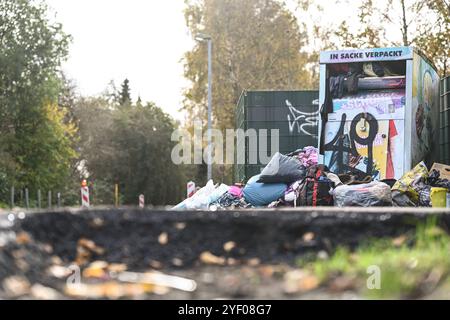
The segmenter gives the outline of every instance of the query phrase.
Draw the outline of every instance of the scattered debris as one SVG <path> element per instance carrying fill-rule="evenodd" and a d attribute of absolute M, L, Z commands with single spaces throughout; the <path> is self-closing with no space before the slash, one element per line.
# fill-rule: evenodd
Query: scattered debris
<path fill-rule="evenodd" d="M 194 280 L 188 279 L 181 277 L 168 275 L 158 272 L 137 273 L 135 272 L 121 272 L 117 277 L 118 280 L 125 282 L 148 284 L 164 287 L 176 289 L 184 291 L 191 292 L 195 290 L 197 286 L 196 282 Z"/>
<path fill-rule="evenodd" d="M 208 252 L 203 252 L 200 256 L 200 261 L 205 264 L 216 265 L 224 265 L 226 261 L 224 257 L 215 256 L 215 255 L 210 252 L 206 251 Z"/>
<path fill-rule="evenodd" d="M 87 278 L 106 278 L 107 276 L 107 271 L 108 263 L 103 261 L 96 261 L 91 263 L 88 267 L 84 269 L 82 275 Z"/>
<path fill-rule="evenodd" d="M 315 238 L 315 234 L 312 232 L 308 232 L 304 234 L 302 238 L 304 239 L 302 240 L 306 242 L 310 242 Z"/>
<path fill-rule="evenodd" d="M 284 277 L 284 290 L 286 294 L 302 293 L 310 291 L 316 289 L 320 283 L 318 278 L 312 274 L 304 270 L 295 270 L 286 273 Z"/>
<path fill-rule="evenodd" d="M 334 279 L 329 283 L 328 287 L 331 292 L 341 292 L 346 291 L 353 290 L 357 287 L 356 283 L 357 279 L 355 276 L 347 276 L 343 275 L 345 276 L 340 276 Z"/>
<path fill-rule="evenodd" d="M 223 246 L 223 247 L 226 252 L 230 252 L 232 250 L 236 247 L 236 243 L 232 241 L 230 241 L 226 242 Z"/>
<path fill-rule="evenodd" d="M 184 263 L 183 262 L 180 258 L 173 258 L 172 260 L 172 264 L 177 267 L 179 267 L 183 266 Z"/>
<path fill-rule="evenodd" d="M 17 276 L 11 276 L 5 279 L 4 279 L 2 284 L 5 291 L 9 296 L 14 297 L 19 297 L 28 294 L 31 286 L 29 282 L 25 277 L 15 275 Z"/>
<path fill-rule="evenodd" d="M 261 262 L 259 258 L 252 258 L 247 261 L 247 265 L 250 266 L 254 267 L 260 265 Z"/>
<path fill-rule="evenodd" d="M 56 290 L 52 288 L 44 286 L 38 283 L 36 284 L 35 284 L 31 287 L 30 291 L 32 298 L 42 300 L 56 300 L 61 299 L 61 294 Z"/>
<path fill-rule="evenodd" d="M 47 270 L 47 274 L 53 277 L 60 279 L 64 279 L 71 275 L 72 273 L 72 271 L 70 269 L 63 266 L 57 265 L 51 265 Z"/>
<path fill-rule="evenodd" d="M 157 269 L 161 269 L 163 266 L 161 262 L 155 260 L 151 260 L 149 264 L 152 268 Z"/>
<path fill-rule="evenodd" d="M 94 219 L 90 221 L 89 225 L 94 228 L 98 228 L 103 227 L 105 223 L 103 219 L 98 217 L 95 217 Z"/>
<path fill-rule="evenodd" d="M 328 253 L 326 251 L 322 250 L 318 252 L 317 257 L 318 259 L 323 260 L 327 260 L 329 257 Z"/>
<path fill-rule="evenodd" d="M 85 299 L 100 299 L 104 298 L 113 299 L 117 299 L 127 297 L 136 297 L 141 296 L 147 293 L 154 293 L 161 292 L 152 285 L 135 283 L 120 283 L 113 281 L 97 284 L 85 284 L 83 283 L 70 285 L 66 285 L 64 291 L 66 295 L 76 298 Z"/>
<path fill-rule="evenodd" d="M 122 263 L 112 263 L 114 264 L 109 264 L 107 267 L 108 271 L 113 272 L 120 273 L 118 272 L 123 272 L 127 270 L 127 265 Z"/>
<path fill-rule="evenodd" d="M 168 242 L 168 234 L 165 232 L 164 232 L 159 235 L 158 240 L 159 244 L 164 245 L 166 245 Z"/>
<path fill-rule="evenodd" d="M 30 235 L 26 232 L 22 231 L 16 235 L 16 243 L 20 245 L 24 245 L 30 243 L 31 239 Z"/>
<path fill-rule="evenodd" d="M 271 278 L 274 274 L 275 271 L 273 267 L 271 266 L 263 266 L 258 269 L 258 270 L 261 275 L 266 278 Z"/>
<path fill-rule="evenodd" d="M 177 230 L 181 230 L 185 229 L 187 224 L 183 222 L 177 222 L 179 223 L 175 223 L 175 227 Z"/>
<path fill-rule="evenodd" d="M 226 262 L 227 264 L 227 265 L 231 266 L 235 266 L 239 264 L 239 261 L 233 258 L 227 258 Z"/>
<path fill-rule="evenodd" d="M 399 247 L 403 245 L 407 239 L 408 238 L 404 235 L 400 235 L 402 236 L 397 237 L 392 240 L 392 244 L 397 247 Z"/>
<path fill-rule="evenodd" d="M 91 258 L 93 253 L 94 254 L 100 255 L 104 254 L 104 249 L 96 245 L 94 241 L 83 238 L 78 241 L 77 246 L 77 256 L 75 261 L 77 265 L 85 265 Z"/>

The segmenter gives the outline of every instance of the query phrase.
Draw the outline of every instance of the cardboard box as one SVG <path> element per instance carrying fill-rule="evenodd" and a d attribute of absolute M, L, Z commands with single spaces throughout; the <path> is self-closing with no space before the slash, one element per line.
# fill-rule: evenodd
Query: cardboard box
<path fill-rule="evenodd" d="M 431 169 L 432 170 L 434 169 L 440 172 L 440 178 L 442 179 L 446 179 L 450 180 L 450 166 L 448 165 L 438 163 L 434 163 Z"/>

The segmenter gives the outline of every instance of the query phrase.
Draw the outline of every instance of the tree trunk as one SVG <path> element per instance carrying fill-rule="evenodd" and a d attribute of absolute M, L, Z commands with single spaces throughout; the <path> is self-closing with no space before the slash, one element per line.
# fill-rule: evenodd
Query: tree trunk
<path fill-rule="evenodd" d="M 403 45 L 405 46 L 409 46 L 408 36 L 407 31 L 408 33 L 408 27 L 406 19 L 406 15 L 405 0 L 400 0 L 402 8 L 402 27 Z"/>

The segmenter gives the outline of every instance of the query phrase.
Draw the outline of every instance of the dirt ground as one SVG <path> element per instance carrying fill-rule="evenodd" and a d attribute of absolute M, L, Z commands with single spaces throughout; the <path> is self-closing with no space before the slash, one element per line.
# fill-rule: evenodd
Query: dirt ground
<path fill-rule="evenodd" d="M 433 213 L 450 222 L 448 212 L 429 211 L 410 211 L 344 210 L 317 209 L 286 211 L 168 212 L 159 210 L 115 209 L 79 211 L 68 210 L 36 213 L 10 212 L 0 213 L 0 299 L 15 299 L 188 299 L 362 299 L 359 287 L 343 279 L 324 285 L 318 283 L 317 279 L 298 268 L 297 259 L 304 257 L 327 258 L 339 244 L 353 247 L 370 238 L 395 237 L 414 227 L 414 222 Z M 181 278 L 164 279 L 159 282 L 147 281 L 156 274 L 176 276 Z M 175 289 L 181 283 L 195 283 L 195 289 Z M 124 280 L 117 277 L 128 272 L 140 279 Z"/>

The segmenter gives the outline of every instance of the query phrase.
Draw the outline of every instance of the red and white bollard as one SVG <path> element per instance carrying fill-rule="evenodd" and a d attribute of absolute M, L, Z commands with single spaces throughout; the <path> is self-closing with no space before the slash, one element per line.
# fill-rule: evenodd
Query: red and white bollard
<path fill-rule="evenodd" d="M 81 187 L 81 193 L 82 207 L 84 207 L 89 208 L 90 204 L 89 197 L 89 187 L 85 186 L 86 187 Z"/>
<path fill-rule="evenodd" d="M 139 197 L 139 206 L 140 208 L 144 208 L 145 206 L 145 198 L 143 194 L 142 193 Z"/>
<path fill-rule="evenodd" d="M 187 198 L 188 198 L 192 197 L 195 193 L 195 191 L 196 187 L 194 182 L 193 181 L 189 181 L 187 184 Z"/>

